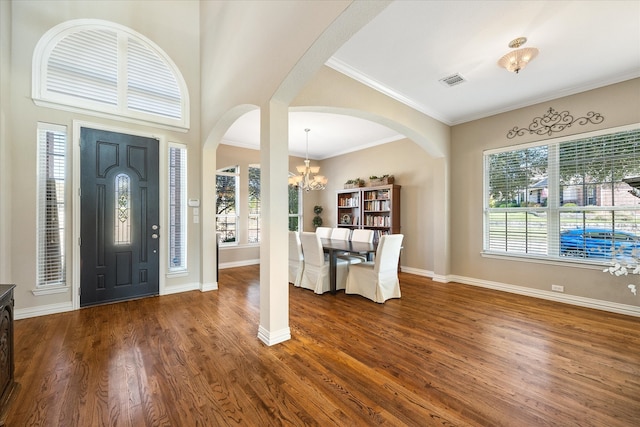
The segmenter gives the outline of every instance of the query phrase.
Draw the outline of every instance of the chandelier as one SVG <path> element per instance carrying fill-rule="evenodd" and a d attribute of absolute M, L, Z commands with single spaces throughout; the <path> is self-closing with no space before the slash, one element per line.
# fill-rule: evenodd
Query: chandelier
<path fill-rule="evenodd" d="M 321 168 L 318 166 L 311 167 L 308 157 L 308 136 L 310 129 L 306 128 L 305 130 L 306 134 L 306 157 L 304 161 L 304 165 L 297 166 L 296 168 L 299 175 L 292 176 L 288 178 L 289 185 L 294 185 L 300 187 L 307 192 L 311 190 L 324 190 L 328 181 L 327 178 L 321 175 L 317 175 Z"/>
<path fill-rule="evenodd" d="M 524 37 L 520 37 L 511 41 L 508 46 L 514 50 L 505 55 L 498 60 L 497 64 L 502 67 L 512 72 L 518 73 L 527 66 L 529 62 L 537 56 L 538 52 L 538 48 L 525 48 L 517 49 L 526 43 L 527 39 Z"/>

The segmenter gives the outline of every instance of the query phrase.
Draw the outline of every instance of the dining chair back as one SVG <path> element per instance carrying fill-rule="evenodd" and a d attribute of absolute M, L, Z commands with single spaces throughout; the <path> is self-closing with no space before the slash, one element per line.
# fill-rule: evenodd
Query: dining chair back
<path fill-rule="evenodd" d="M 330 290 L 330 261 L 325 258 L 320 238 L 316 233 L 310 232 L 303 232 L 300 236 L 305 263 L 301 283 L 301 287 L 313 290 L 316 294 L 321 294 Z M 348 264 L 345 260 L 337 260 L 336 267 L 336 289 L 345 289 Z"/>
<path fill-rule="evenodd" d="M 375 262 L 366 262 L 350 266 L 345 289 L 346 294 L 358 294 L 379 303 L 383 303 L 388 299 L 401 297 L 398 275 L 398 264 L 403 238 L 403 234 L 381 235 L 377 249 Z"/>
<path fill-rule="evenodd" d="M 333 240 L 349 240 L 350 235 L 352 231 L 348 228 L 335 228 L 332 230 L 331 237 L 329 237 Z"/>
<path fill-rule="evenodd" d="M 373 230 L 369 229 L 354 229 L 352 232 L 351 237 L 351 241 L 372 243 L 373 242 L 374 234 Z"/>
<path fill-rule="evenodd" d="M 320 238 L 330 238 L 333 229 L 330 227 L 317 227 L 316 230 L 316 234 L 318 234 Z"/>
<path fill-rule="evenodd" d="M 304 268 L 304 258 L 300 238 L 297 232 L 293 231 L 289 231 L 289 255 L 288 259 L 289 263 L 289 283 L 291 283 L 295 286 L 299 287 L 301 282 Z"/>

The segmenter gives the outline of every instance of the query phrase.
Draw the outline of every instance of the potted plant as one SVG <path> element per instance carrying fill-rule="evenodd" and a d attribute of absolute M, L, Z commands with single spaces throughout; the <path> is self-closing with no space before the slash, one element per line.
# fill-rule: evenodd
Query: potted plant
<path fill-rule="evenodd" d="M 369 178 L 370 182 L 370 186 L 378 186 L 392 184 L 394 183 L 394 176 L 392 175 L 386 174 L 380 177 L 379 177 L 375 175 L 370 176 Z"/>
<path fill-rule="evenodd" d="M 318 205 L 315 205 L 313 209 L 315 215 L 312 221 L 313 224 L 315 228 L 322 226 L 323 221 L 319 214 L 321 214 L 323 210 L 322 206 Z"/>
<path fill-rule="evenodd" d="M 343 187 L 346 189 L 354 188 L 363 187 L 365 183 L 363 179 L 357 178 L 347 180 Z"/>

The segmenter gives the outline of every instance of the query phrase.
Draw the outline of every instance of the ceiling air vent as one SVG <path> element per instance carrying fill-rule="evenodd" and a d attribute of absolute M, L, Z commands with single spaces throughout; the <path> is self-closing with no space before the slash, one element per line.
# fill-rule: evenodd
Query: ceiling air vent
<path fill-rule="evenodd" d="M 441 83 L 449 87 L 451 87 L 462 83 L 466 81 L 460 74 L 457 73 L 443 78 L 439 80 Z"/>

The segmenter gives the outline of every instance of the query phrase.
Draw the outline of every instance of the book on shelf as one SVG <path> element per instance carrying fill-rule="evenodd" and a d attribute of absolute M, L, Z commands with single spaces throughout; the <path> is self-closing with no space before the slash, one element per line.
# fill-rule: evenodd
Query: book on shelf
<path fill-rule="evenodd" d="M 386 189 L 384 190 L 374 190 L 365 192 L 365 199 L 368 200 L 389 199 L 390 197 L 390 190 Z"/>
<path fill-rule="evenodd" d="M 390 210 L 390 201 L 388 200 L 374 200 L 372 201 L 366 201 L 365 204 L 365 210 L 370 211 L 386 211 Z"/>
<path fill-rule="evenodd" d="M 359 203 L 358 204 L 359 199 L 357 195 L 353 197 L 340 197 L 339 200 L 339 207 L 358 207 Z"/>

